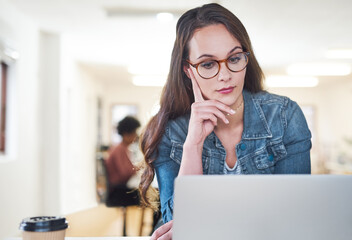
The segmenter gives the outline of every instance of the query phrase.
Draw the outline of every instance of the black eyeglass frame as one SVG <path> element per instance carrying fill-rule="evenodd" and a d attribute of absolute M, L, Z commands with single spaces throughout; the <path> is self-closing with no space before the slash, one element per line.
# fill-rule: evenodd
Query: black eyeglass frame
<path fill-rule="evenodd" d="M 217 63 L 219 67 L 217 72 L 214 76 L 207 78 L 204 77 L 199 73 L 198 68 L 199 65 L 207 61 L 209 61 L 208 60 L 200 62 L 201 63 L 194 64 L 189 61 L 190 60 L 184 60 L 193 67 L 196 68 L 198 75 L 204 79 L 210 79 L 215 77 L 216 76 L 217 76 L 221 69 L 221 63 L 224 62 L 225 62 L 226 67 L 232 72 L 240 72 L 246 68 L 248 64 L 249 60 L 248 56 L 250 55 L 250 52 L 237 52 L 239 53 L 235 53 L 228 58 L 221 60 L 210 60 L 217 62 Z M 236 71 L 231 70 L 228 65 L 228 59 L 232 56 L 236 54 L 244 54 L 245 58 L 246 58 L 246 62 L 245 66 L 241 69 Z"/>

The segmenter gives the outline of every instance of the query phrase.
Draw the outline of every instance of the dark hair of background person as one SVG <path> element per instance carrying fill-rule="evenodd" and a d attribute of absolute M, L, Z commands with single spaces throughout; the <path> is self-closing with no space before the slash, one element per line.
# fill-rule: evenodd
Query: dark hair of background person
<path fill-rule="evenodd" d="M 152 207 L 156 210 L 157 204 L 155 201 L 155 191 L 151 191 L 150 185 L 154 177 L 155 170 L 152 164 L 158 154 L 157 149 L 163 135 L 168 120 L 174 119 L 191 111 L 191 105 L 194 101 L 191 81 L 187 76 L 183 70 L 184 65 L 189 57 L 189 42 L 196 30 L 210 25 L 219 24 L 223 24 L 227 29 L 240 43 L 244 51 L 250 52 L 248 64 L 246 70 L 244 88 L 250 92 L 255 93 L 263 90 L 263 84 L 264 75 L 255 57 L 248 34 L 245 28 L 238 18 L 230 11 L 218 4 L 212 3 L 190 10 L 183 14 L 177 22 L 176 31 L 176 38 L 171 56 L 170 69 L 166 84 L 162 91 L 160 102 L 160 110 L 149 122 L 144 130 L 141 139 L 141 149 L 144 155 L 145 161 L 144 171 L 141 178 L 141 182 L 139 187 L 142 201 L 145 205 Z"/>
<path fill-rule="evenodd" d="M 119 121 L 116 129 L 117 129 L 118 134 L 122 136 L 126 133 L 131 133 L 135 131 L 136 129 L 140 127 L 140 122 L 135 118 L 131 116 L 128 116 Z"/>

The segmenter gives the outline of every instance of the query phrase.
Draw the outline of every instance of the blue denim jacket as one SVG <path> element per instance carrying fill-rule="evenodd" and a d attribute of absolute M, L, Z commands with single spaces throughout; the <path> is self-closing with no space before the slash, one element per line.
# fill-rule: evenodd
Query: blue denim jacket
<path fill-rule="evenodd" d="M 310 162 L 311 134 L 308 128 L 305 117 L 297 103 L 286 97 L 275 95 L 264 91 L 259 93 L 253 94 L 245 90 L 243 91 L 244 105 L 244 126 L 241 140 L 236 146 L 237 161 L 241 166 L 241 174 L 309 174 L 311 170 Z M 188 114 L 169 121 L 161 141 L 158 147 L 158 155 L 153 164 L 155 168 L 157 177 L 160 195 L 161 209 L 164 223 L 172 220 L 173 208 L 174 179 L 177 177 L 182 157 L 183 145 L 187 135 L 189 121 L 190 115 Z M 202 154 L 203 174 L 223 174 L 224 164 L 226 157 L 226 153 L 224 147 L 213 131 L 205 140 Z"/>

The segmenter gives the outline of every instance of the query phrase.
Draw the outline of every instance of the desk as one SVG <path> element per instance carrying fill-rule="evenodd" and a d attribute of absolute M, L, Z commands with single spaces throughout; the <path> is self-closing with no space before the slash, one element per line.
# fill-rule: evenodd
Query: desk
<path fill-rule="evenodd" d="M 151 238 L 149 237 L 66 237 L 65 240 L 148 240 Z M 12 237 L 8 238 L 5 238 L 5 240 L 22 240 L 22 238 L 20 237 Z"/>

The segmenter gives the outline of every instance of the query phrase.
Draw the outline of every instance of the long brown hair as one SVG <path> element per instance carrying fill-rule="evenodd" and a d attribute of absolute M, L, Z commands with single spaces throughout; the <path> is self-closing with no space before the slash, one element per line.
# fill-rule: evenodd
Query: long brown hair
<path fill-rule="evenodd" d="M 213 3 L 189 10 L 183 14 L 177 22 L 176 31 L 176 38 L 172 53 L 169 72 L 166 84 L 162 91 L 160 102 L 160 110 L 149 122 L 144 130 L 141 139 L 141 149 L 144 155 L 145 161 L 144 171 L 142 175 L 141 182 L 139 187 L 142 201 L 144 204 L 155 208 L 155 202 L 151 201 L 152 197 L 148 194 L 148 190 L 151 190 L 150 185 L 154 177 L 155 170 L 152 164 L 158 154 L 158 145 L 164 133 L 165 128 L 168 121 L 190 112 L 191 106 L 194 100 L 191 82 L 183 70 L 183 66 L 186 60 L 189 56 L 189 49 L 188 44 L 194 33 L 198 29 L 215 24 L 223 24 L 232 35 L 242 44 L 243 51 L 250 51 L 249 61 L 247 66 L 244 87 L 247 90 L 253 93 L 263 90 L 262 84 L 264 76 L 262 71 L 255 57 L 247 31 L 240 21 L 235 15 L 225 8 L 218 4 Z"/>

